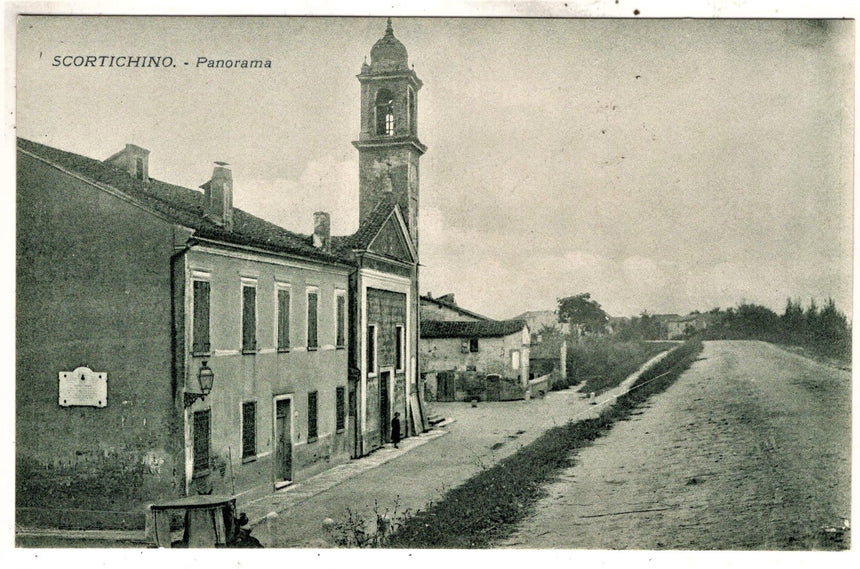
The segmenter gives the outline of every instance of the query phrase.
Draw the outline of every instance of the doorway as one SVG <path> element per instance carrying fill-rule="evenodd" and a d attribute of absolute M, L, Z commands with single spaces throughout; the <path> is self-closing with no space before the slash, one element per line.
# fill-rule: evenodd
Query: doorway
<path fill-rule="evenodd" d="M 351 439 L 351 458 L 357 458 L 361 456 L 358 429 L 359 424 L 358 419 L 357 394 L 356 385 L 356 381 L 350 381 L 348 388 L 348 429 Z"/>
<path fill-rule="evenodd" d="M 391 404 L 390 392 L 391 378 L 392 374 L 391 371 L 383 371 L 380 376 L 379 388 L 380 402 L 380 436 L 382 444 L 390 442 Z"/>
<path fill-rule="evenodd" d="M 275 487 L 280 488 L 290 483 L 292 479 L 292 425 L 291 396 L 280 396 L 275 398 Z"/>
<path fill-rule="evenodd" d="M 455 401 L 456 391 L 456 379 L 453 371 L 446 371 L 437 373 L 437 400 L 441 402 L 450 402 Z"/>

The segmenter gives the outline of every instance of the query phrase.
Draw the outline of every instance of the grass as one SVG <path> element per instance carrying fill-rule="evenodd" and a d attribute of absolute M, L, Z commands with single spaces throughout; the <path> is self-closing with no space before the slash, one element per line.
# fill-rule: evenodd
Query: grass
<path fill-rule="evenodd" d="M 599 394 L 615 387 L 650 359 L 661 352 L 676 347 L 677 343 L 663 342 L 621 342 L 609 337 L 587 338 L 568 347 L 567 366 L 575 385 L 584 380 L 586 384 L 584 391 Z"/>
<path fill-rule="evenodd" d="M 572 465 L 575 453 L 610 430 L 615 421 L 626 419 L 633 410 L 652 395 L 664 391 L 694 361 L 702 348 L 701 342 L 691 341 L 679 346 L 665 358 L 643 372 L 631 391 L 617 398 L 616 403 L 602 412 L 598 417 L 574 422 L 548 430 L 537 439 L 514 454 L 483 470 L 459 486 L 447 492 L 443 498 L 411 516 L 388 541 L 387 548 L 485 548 L 511 533 L 519 522 L 527 516 L 544 493 L 542 485 L 554 479 L 561 470 Z"/>

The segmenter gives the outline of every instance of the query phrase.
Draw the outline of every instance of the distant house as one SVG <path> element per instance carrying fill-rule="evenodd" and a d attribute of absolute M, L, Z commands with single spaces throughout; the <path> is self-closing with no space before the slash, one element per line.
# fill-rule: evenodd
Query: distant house
<path fill-rule="evenodd" d="M 704 330 L 708 327 L 710 318 L 708 314 L 692 313 L 684 317 L 680 317 L 674 320 L 670 320 L 665 323 L 668 339 L 677 339 Z"/>
<path fill-rule="evenodd" d="M 524 397 L 527 389 L 530 371 L 530 346 L 531 340 L 528 326 L 524 320 L 506 320 L 502 321 L 486 320 L 461 321 L 455 320 L 421 320 L 419 345 L 422 376 L 425 382 L 428 397 L 440 401 L 466 400 L 475 397 L 483 399 L 511 399 Z"/>
<path fill-rule="evenodd" d="M 657 322 L 660 330 L 660 339 L 668 339 L 671 337 L 669 333 L 669 322 L 676 322 L 681 319 L 681 316 L 677 314 L 655 314 L 650 317 Z"/>
<path fill-rule="evenodd" d="M 560 322 L 556 311 L 543 310 L 541 311 L 527 311 L 512 318 L 514 319 L 525 320 L 527 323 L 532 334 L 539 334 L 544 327 L 553 327 L 559 329 L 562 334 L 566 335 L 570 333 L 571 324 Z"/>

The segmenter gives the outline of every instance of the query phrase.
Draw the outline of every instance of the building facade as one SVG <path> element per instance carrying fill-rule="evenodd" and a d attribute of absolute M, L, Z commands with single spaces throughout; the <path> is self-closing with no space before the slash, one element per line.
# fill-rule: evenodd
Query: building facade
<path fill-rule="evenodd" d="M 390 18 L 385 33 L 372 47 L 369 64 L 365 62 L 358 77 L 361 89 L 361 121 L 359 137 L 353 144 L 359 153 L 359 231 L 352 236 L 333 239 L 336 249 L 352 255 L 357 270 L 351 278 L 352 314 L 356 329 L 350 357 L 350 398 L 358 403 L 353 410 L 356 424 L 354 454 L 363 455 L 391 440 L 390 425 L 394 412 L 399 412 L 404 437 L 425 429 L 418 370 L 418 252 L 419 160 L 427 149 L 418 138 L 417 98 L 422 82 L 409 66 L 406 47 L 394 36 Z"/>
<path fill-rule="evenodd" d="M 433 400 L 446 401 L 470 399 L 485 388 L 487 376 L 496 376 L 511 387 L 509 398 L 522 398 L 526 396 L 530 374 L 530 333 L 527 325 L 522 320 L 490 321 L 443 321 L 421 320 L 421 367 L 425 387 Z"/>
<path fill-rule="evenodd" d="M 347 301 L 352 262 L 299 236 L 232 207 L 231 171 L 219 164 L 201 192 L 169 185 L 148 177 L 147 152 L 130 145 L 104 163 L 20 139 L 18 146 L 18 267 L 17 440 L 19 477 L 36 468 L 46 489 L 61 480 L 81 488 L 56 502 L 70 510 L 107 498 L 131 508 L 138 502 L 193 493 L 255 493 L 298 480 L 351 457 L 346 412 L 349 326 Z M 117 474 L 107 497 L 90 495 L 96 480 Z M 92 373 L 100 376 L 104 397 L 94 400 L 85 398 Z M 19 508 L 41 500 L 35 488 L 19 495 Z M 200 379 L 212 377 L 211 390 L 201 388 Z"/>

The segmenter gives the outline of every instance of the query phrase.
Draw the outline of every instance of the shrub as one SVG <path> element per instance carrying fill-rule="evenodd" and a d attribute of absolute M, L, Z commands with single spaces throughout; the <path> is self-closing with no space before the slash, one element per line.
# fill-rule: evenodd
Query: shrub
<path fill-rule="evenodd" d="M 587 382 L 586 390 L 590 392 L 601 393 L 618 385 L 651 358 L 661 352 L 676 346 L 672 343 L 636 342 L 620 342 L 612 338 L 605 337 L 587 338 L 568 347 L 567 358 L 568 374 L 573 379 L 572 383 L 577 384 L 583 381 Z"/>
<path fill-rule="evenodd" d="M 372 529 L 365 518 L 349 508 L 339 520 L 325 520 L 323 526 L 324 530 L 331 542 L 338 547 L 363 548 L 379 548 L 387 546 L 390 538 L 400 527 L 410 513 L 409 509 L 399 512 L 399 498 L 397 498 L 391 510 L 380 510 L 379 504 L 375 500 L 373 511 L 375 524 Z"/>

